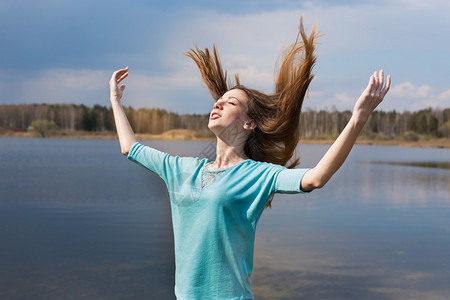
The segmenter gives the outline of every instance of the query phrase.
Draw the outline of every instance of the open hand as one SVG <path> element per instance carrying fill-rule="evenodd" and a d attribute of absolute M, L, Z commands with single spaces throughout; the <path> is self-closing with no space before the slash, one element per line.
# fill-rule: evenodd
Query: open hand
<path fill-rule="evenodd" d="M 122 97 L 125 86 L 123 84 L 119 86 L 120 82 L 125 79 L 128 75 L 128 67 L 126 67 L 126 68 L 115 71 L 112 76 L 109 83 L 110 87 L 110 94 L 111 100 L 115 100 L 119 101 Z"/>
<path fill-rule="evenodd" d="M 380 69 L 379 73 L 375 71 L 373 75 L 370 78 L 368 85 L 359 98 L 354 107 L 353 116 L 360 122 L 365 123 L 369 117 L 371 113 L 382 101 L 384 97 L 387 93 L 390 87 L 391 79 L 390 75 L 387 76 L 386 83 L 384 83 L 384 71 Z"/>

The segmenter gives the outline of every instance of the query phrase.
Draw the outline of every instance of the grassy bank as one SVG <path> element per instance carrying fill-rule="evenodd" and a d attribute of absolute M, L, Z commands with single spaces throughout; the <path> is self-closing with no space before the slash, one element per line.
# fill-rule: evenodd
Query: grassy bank
<path fill-rule="evenodd" d="M 413 147 L 442 148 L 450 148 L 450 139 L 442 139 L 432 138 L 425 136 L 418 136 L 418 138 L 412 141 L 407 140 L 403 137 L 399 137 L 390 139 L 375 137 L 370 137 L 360 136 L 355 144 L 364 145 L 383 145 L 390 146 Z M 141 140 L 181 140 L 204 141 L 212 141 L 216 139 L 205 134 L 200 134 L 192 130 L 180 129 L 173 130 L 170 130 L 161 134 L 135 134 Z M 89 139 L 117 139 L 117 136 L 115 132 L 85 132 L 79 131 L 75 132 L 61 132 L 60 133 L 51 135 L 51 138 Z M 0 137 L 34 138 L 38 138 L 35 134 L 28 132 L 11 132 L 0 133 Z M 315 139 L 301 139 L 299 143 L 308 144 L 331 144 L 334 142 L 334 138 L 330 137 L 331 138 Z"/>

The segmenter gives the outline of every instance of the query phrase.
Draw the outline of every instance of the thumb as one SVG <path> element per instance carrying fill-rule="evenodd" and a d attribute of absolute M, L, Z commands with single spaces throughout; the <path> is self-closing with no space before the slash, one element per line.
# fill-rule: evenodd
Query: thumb
<path fill-rule="evenodd" d="M 125 85 L 121 85 L 120 88 L 121 91 L 123 92 L 125 90 L 126 86 Z"/>

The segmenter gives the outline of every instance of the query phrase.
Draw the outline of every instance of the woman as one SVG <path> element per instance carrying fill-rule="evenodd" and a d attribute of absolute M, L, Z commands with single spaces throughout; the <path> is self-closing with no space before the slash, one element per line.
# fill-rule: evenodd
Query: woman
<path fill-rule="evenodd" d="M 354 106 L 353 114 L 348 124 L 318 164 L 313 169 L 292 169 L 298 164 L 298 160 L 291 160 L 299 139 L 299 119 L 303 100 L 313 76 L 312 71 L 315 61 L 314 49 L 317 36 L 314 29 L 308 37 L 300 21 L 299 34 L 294 44 L 286 51 L 277 76 L 274 94 L 268 95 L 241 85 L 239 77 L 235 77 L 235 84 L 231 87 L 214 46 L 212 55 L 208 50 L 191 49 L 186 55 L 195 61 L 211 94 L 216 101 L 211 112 L 208 127 L 217 137 L 216 159 L 212 161 L 205 159 L 172 156 L 139 143 L 132 130 L 120 102 L 125 86 L 120 84 L 128 75 L 128 68 L 116 71 L 110 80 L 111 102 L 122 153 L 130 159 L 158 174 L 166 183 L 170 198 L 175 245 L 176 271 L 175 293 L 178 299 L 253 299 L 250 280 L 253 267 L 253 251 L 256 225 L 265 207 L 270 206 L 274 193 L 304 193 L 323 186 L 339 168 L 345 160 L 370 114 L 384 98 L 390 86 L 390 75 L 384 84 L 383 70 L 372 75 L 368 85 Z"/>

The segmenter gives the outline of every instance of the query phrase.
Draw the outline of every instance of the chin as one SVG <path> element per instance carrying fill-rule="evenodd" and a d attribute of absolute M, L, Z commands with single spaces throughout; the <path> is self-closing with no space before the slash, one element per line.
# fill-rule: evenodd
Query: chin
<path fill-rule="evenodd" d="M 208 124 L 208 128 L 212 131 L 214 132 L 214 129 L 217 128 L 217 125 L 213 124 L 211 124 L 211 120 Z"/>
<path fill-rule="evenodd" d="M 210 121 L 208 124 L 208 127 L 210 131 L 212 131 L 217 137 L 217 133 L 222 131 L 221 127 L 217 125 Z"/>

